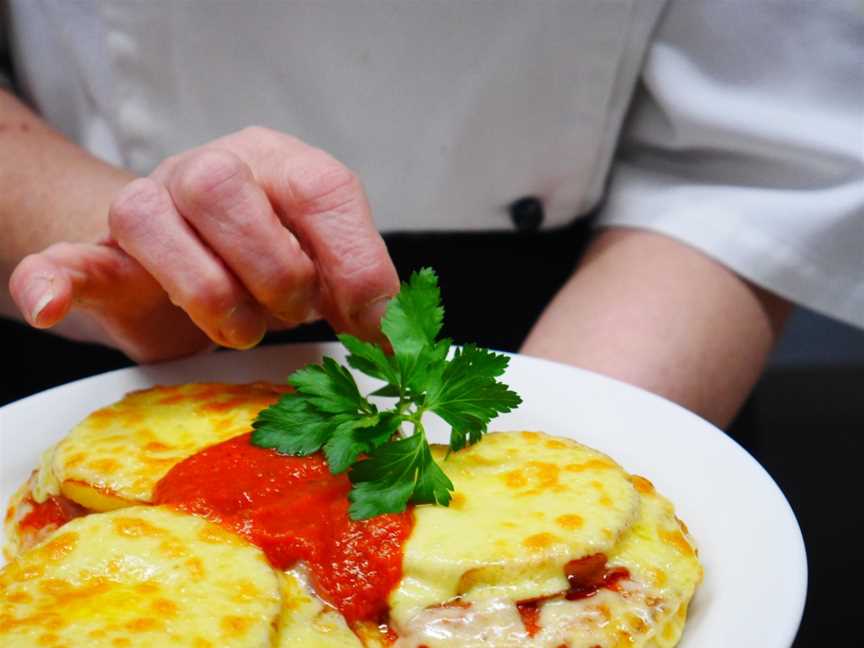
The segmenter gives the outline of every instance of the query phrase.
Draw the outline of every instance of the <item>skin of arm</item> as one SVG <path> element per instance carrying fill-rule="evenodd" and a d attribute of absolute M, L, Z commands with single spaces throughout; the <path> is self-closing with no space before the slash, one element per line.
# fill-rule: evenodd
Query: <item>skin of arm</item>
<path fill-rule="evenodd" d="M 756 382 L 791 310 L 789 302 L 748 282 L 720 264 L 687 245 L 659 234 L 629 228 L 601 229 L 576 272 L 555 297 L 531 331 L 521 350 L 525 354 L 567 363 L 615 378 L 669 398 L 722 428 L 730 422 Z"/>
<path fill-rule="evenodd" d="M 13 270 L 23 257 L 42 250 L 59 241 L 80 242 L 95 242 L 108 236 L 107 212 L 112 198 L 116 192 L 133 178 L 132 174 L 102 162 L 70 142 L 51 128 L 28 108 L 9 93 L 0 90 L 0 148 L 2 155 L 0 166 L 0 221 L 3 225 L 0 240 L 0 314 L 9 317 L 21 317 L 6 288 Z"/>

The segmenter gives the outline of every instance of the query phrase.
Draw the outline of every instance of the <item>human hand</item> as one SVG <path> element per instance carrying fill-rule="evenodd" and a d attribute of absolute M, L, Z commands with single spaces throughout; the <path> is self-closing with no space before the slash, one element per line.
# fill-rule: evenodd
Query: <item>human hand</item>
<path fill-rule="evenodd" d="M 356 176 L 328 154 L 282 133 L 254 126 L 163 161 L 150 176 L 132 181 L 116 195 L 109 212 L 110 237 L 97 244 L 61 243 L 23 259 L 10 279 L 10 292 L 28 322 L 40 328 L 53 327 L 71 315 L 102 331 L 106 342 L 143 362 L 187 355 L 214 343 L 235 348 L 248 348 L 258 343 L 268 328 L 285 328 L 323 317 L 336 329 L 368 339 L 376 339 L 387 299 L 399 290 L 398 278 L 383 241 L 375 228 L 365 194 Z"/>

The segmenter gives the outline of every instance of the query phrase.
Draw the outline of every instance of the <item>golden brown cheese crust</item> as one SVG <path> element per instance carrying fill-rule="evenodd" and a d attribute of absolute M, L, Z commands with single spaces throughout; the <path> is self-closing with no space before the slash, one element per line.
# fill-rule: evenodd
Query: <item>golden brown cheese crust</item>
<path fill-rule="evenodd" d="M 669 648 L 678 642 L 689 602 L 703 574 L 686 527 L 675 517 L 672 505 L 645 478 L 629 475 L 610 459 L 577 443 L 532 432 L 490 434 L 470 449 L 453 455 L 441 465 L 465 500 L 450 508 L 417 507 L 415 529 L 406 547 L 404 579 L 391 596 L 391 622 L 400 634 L 395 648 L 480 648 L 491 645 L 500 648 L 636 648 Z M 572 560 L 603 553 L 609 570 L 626 569 L 626 577 L 585 597 L 569 600 L 563 594 L 568 588 L 564 565 Z M 527 626 L 515 603 L 540 596 L 536 629 Z M 452 570 L 467 569 L 457 579 Z"/>
<path fill-rule="evenodd" d="M 206 447 L 249 431 L 257 413 L 277 400 L 281 390 L 266 383 L 239 385 L 201 383 L 171 386 L 160 386 L 130 393 L 119 402 L 94 412 L 78 425 L 58 445 L 53 455 L 51 466 L 63 494 L 91 510 L 106 511 L 138 503 L 149 503 L 156 483 L 178 462 Z"/>
<path fill-rule="evenodd" d="M 639 516 L 639 497 L 626 472 L 607 456 L 568 439 L 555 438 L 538 432 L 488 433 L 481 442 L 446 457 L 446 448 L 436 447 L 432 452 L 456 488 L 450 508 L 426 506 L 415 508 L 415 527 L 405 547 L 404 578 L 390 598 L 391 613 L 397 628 L 410 623 L 409 619 L 421 609 L 472 592 L 518 600 L 551 594 L 567 588 L 564 565 L 571 560 L 598 553 L 608 553 Z"/>
<path fill-rule="evenodd" d="M 3 557 L 7 560 L 11 560 L 19 554 L 45 539 L 67 520 L 86 512 L 73 502 L 58 497 L 60 492 L 59 486 L 54 479 L 50 464 L 54 449 L 53 447 L 41 454 L 40 465 L 11 497 L 4 518 L 4 534 Z M 28 524 L 32 514 L 37 517 L 36 524 Z M 48 502 L 55 498 L 55 503 Z M 49 512 L 45 510 L 46 504 Z"/>
<path fill-rule="evenodd" d="M 688 606 L 703 575 L 695 546 L 685 525 L 675 517 L 673 505 L 655 490 L 649 481 L 639 476 L 630 476 L 640 495 L 640 516 L 607 557 L 609 568 L 625 568 L 630 576 L 614 589 L 602 589 L 594 596 L 580 601 L 559 601 L 542 606 L 540 618 L 540 632 L 535 638 L 538 646 L 548 645 L 557 646 L 565 639 L 573 647 L 583 645 L 604 648 L 632 647 L 655 648 L 670 648 L 678 643 L 684 627 Z"/>
<path fill-rule="evenodd" d="M 0 570 L 0 644 L 6 648 L 29 648 L 36 646 L 106 648 L 119 646 L 201 648 L 264 648 L 273 645 L 275 624 L 282 602 L 277 578 L 259 549 L 217 526 L 203 520 L 160 507 L 134 507 L 119 511 L 91 515 L 71 521 L 45 541 Z"/>
<path fill-rule="evenodd" d="M 21 521 L 33 510 L 30 502 L 32 498 L 32 481 L 35 475 L 31 476 L 11 497 L 4 515 L 4 534 L 5 542 L 2 550 L 4 559 L 11 562 L 18 554 L 34 545 L 43 538 L 37 538 L 32 534 L 26 534 L 20 526 Z M 56 527 L 47 530 L 46 535 L 54 531 Z"/>

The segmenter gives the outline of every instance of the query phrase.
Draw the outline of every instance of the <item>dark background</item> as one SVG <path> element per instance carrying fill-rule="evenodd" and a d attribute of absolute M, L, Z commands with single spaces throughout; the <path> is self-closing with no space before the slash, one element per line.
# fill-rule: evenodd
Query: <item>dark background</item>
<path fill-rule="evenodd" d="M 729 434 L 751 453 L 777 481 L 798 517 L 808 551 L 810 584 L 806 610 L 795 648 L 824 646 L 826 635 L 852 639 L 858 635 L 860 609 L 858 580 L 864 568 L 860 533 L 864 531 L 864 509 L 861 505 L 860 459 L 864 453 L 864 403 L 859 394 L 864 381 L 864 334 L 801 309 L 794 314 L 768 368 Z M 516 350 L 534 318 L 572 270 L 575 258 L 584 246 L 589 225 L 583 222 L 565 230 L 538 234 L 390 236 L 387 243 L 402 276 L 425 264 L 438 269 L 447 312 L 445 332 L 459 342 L 473 341 L 501 350 Z M 131 364 L 120 354 L 94 345 L 80 345 L 0 319 L 0 335 L 6 344 L 4 369 L 0 378 L 0 405 L 55 385 Z M 324 326 L 315 326 L 267 338 L 267 343 L 333 338 Z M 783 574 L 758 575 L 783 585 Z"/>

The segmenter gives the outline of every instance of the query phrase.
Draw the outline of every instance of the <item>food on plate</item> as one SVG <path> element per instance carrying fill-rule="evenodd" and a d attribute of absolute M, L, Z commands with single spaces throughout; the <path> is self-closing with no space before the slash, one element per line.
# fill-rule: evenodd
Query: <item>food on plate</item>
<path fill-rule="evenodd" d="M 351 622 L 374 619 L 386 614 L 388 594 L 400 579 L 404 543 L 411 532 L 413 517 L 409 511 L 354 521 L 348 516 L 350 482 L 344 474 L 333 476 L 322 456 L 298 457 L 285 456 L 250 444 L 248 434 L 204 450 L 176 465 L 155 488 L 155 501 L 187 512 L 216 520 L 262 548 L 273 566 L 287 570 L 299 562 L 306 566 L 312 584 L 321 597 L 338 610 Z"/>
<path fill-rule="evenodd" d="M 284 605 L 278 626 L 276 648 L 375 648 L 387 646 L 377 625 L 356 625 L 352 629 L 341 614 L 318 598 L 308 580 L 308 576 L 303 568 L 296 568 L 283 574 L 282 580 Z"/>
<path fill-rule="evenodd" d="M 282 607 L 279 579 L 259 549 L 213 523 L 163 507 L 137 506 L 106 513 L 89 515 L 70 521 L 37 547 L 20 555 L 0 572 L 0 645 L 9 648 L 30 648 L 36 646 L 118 646 L 237 647 L 273 645 L 274 627 Z"/>
<path fill-rule="evenodd" d="M 152 491 L 158 481 L 179 461 L 203 448 L 246 432 L 260 410 L 276 401 L 286 388 L 266 383 L 241 384 L 197 383 L 171 386 L 159 386 L 130 393 L 121 400 L 91 413 L 54 447 L 43 452 L 40 464 L 31 477 L 14 495 L 8 509 L 4 527 L 7 543 L 4 552 L 8 556 L 36 543 L 61 524 L 86 512 L 111 510 L 131 505 L 152 503 Z"/>
<path fill-rule="evenodd" d="M 95 411 L 77 426 L 54 450 L 51 466 L 60 493 L 84 507 L 98 511 L 110 510 L 135 503 L 150 503 L 154 485 L 175 463 L 202 448 L 245 432 L 259 411 L 276 400 L 280 394 L 273 386 L 263 383 L 246 385 L 193 384 L 154 388 L 133 392 L 117 403 Z"/>
<path fill-rule="evenodd" d="M 68 521 L 87 513 L 87 509 L 60 495 L 51 465 L 54 450 L 53 446 L 42 453 L 39 465 L 11 497 L 8 503 L 4 520 L 4 529 L 5 543 L 2 549 L 3 556 L 8 559 L 38 543 Z"/>
<path fill-rule="evenodd" d="M 687 532 L 675 518 L 671 506 L 645 479 L 630 476 L 608 458 L 575 442 L 534 432 L 488 434 L 482 441 L 441 462 L 456 488 L 451 507 L 417 507 L 414 512 L 414 530 L 405 545 L 402 580 L 390 596 L 390 624 L 400 636 L 397 646 L 567 646 L 673 645 L 679 637 L 689 601 L 702 574 Z M 444 449 L 438 446 L 432 451 L 443 459 Z"/>
<path fill-rule="evenodd" d="M 419 647 L 460 646 L 612 647 L 621 645 L 666 648 L 678 642 L 701 570 L 689 532 L 675 517 L 672 506 L 646 479 L 629 475 L 611 459 L 576 442 L 535 432 L 489 433 L 478 443 L 446 456 L 446 447 L 433 446 L 432 451 L 455 487 L 450 507 L 416 506 L 406 512 L 353 521 L 348 517 L 349 478 L 328 472 L 323 457 L 289 457 L 249 444 L 249 433 L 212 445 L 178 462 L 154 488 L 150 499 L 166 504 L 86 514 L 60 526 L 32 550 L 22 552 L 0 575 L 0 645 L 28 645 L 36 628 L 19 622 L 35 614 L 18 602 L 29 596 L 46 610 L 53 604 L 42 583 L 65 578 L 79 563 L 45 561 L 45 556 L 63 552 L 68 532 L 92 539 L 95 580 L 129 588 L 126 571 L 97 571 L 113 557 L 126 556 L 118 564 L 138 573 L 155 568 L 140 555 L 166 540 L 116 534 L 117 519 L 138 519 L 173 531 L 172 552 L 207 561 L 210 544 L 201 544 L 201 534 L 183 533 L 179 518 L 208 529 L 227 528 L 237 534 L 235 544 L 222 547 L 230 532 L 214 534 L 223 553 L 245 546 L 276 580 L 263 599 L 278 598 L 275 635 L 215 645 L 300 647 L 375 646 Z M 91 589 L 96 599 L 75 603 L 98 617 L 82 626 L 73 614 L 63 614 L 70 622 L 50 632 L 71 645 L 114 646 L 109 641 L 75 644 L 78 631 L 96 631 L 100 622 L 120 626 L 98 610 L 106 606 L 99 588 Z M 123 628 L 136 619 L 160 620 L 143 597 L 124 611 Z M 39 579 L 22 589 L 21 575 L 41 563 Z M 183 645 L 152 629 L 151 645 Z M 173 587 L 181 590 L 190 576 L 180 569 Z M 222 523 L 219 528 L 199 520 L 202 515 Z M 301 478 L 292 483 L 286 477 L 290 472 Z"/>
<path fill-rule="evenodd" d="M 679 639 L 688 604 L 703 573 L 686 528 L 675 517 L 671 504 L 644 478 L 628 475 L 608 457 L 575 442 L 535 432 L 489 434 L 480 442 L 451 456 L 443 465 L 456 487 L 455 506 L 415 508 L 415 528 L 405 547 L 404 577 L 389 599 L 391 624 L 409 641 L 400 645 L 437 647 L 452 646 L 673 646 Z"/>
<path fill-rule="evenodd" d="M 443 316 L 434 271 L 422 270 L 391 301 L 381 325 L 393 351 L 344 335 L 348 364 L 385 384 L 364 397 L 349 370 L 330 358 L 292 374 L 287 390 L 268 385 L 199 384 L 145 389 L 91 415 L 41 458 L 40 465 L 13 498 L 5 519 L 7 565 L 0 573 L 0 646 L 140 646 L 358 648 L 622 648 L 669 648 L 678 642 L 702 570 L 687 528 L 647 479 L 629 474 L 609 457 L 576 442 L 533 431 L 486 433 L 491 419 L 518 406 L 522 399 L 498 379 L 507 368 L 508 357 L 471 345 L 451 350 L 449 340 L 438 340 Z M 450 426 L 449 445 L 429 444 L 422 417 L 433 412 Z"/>

